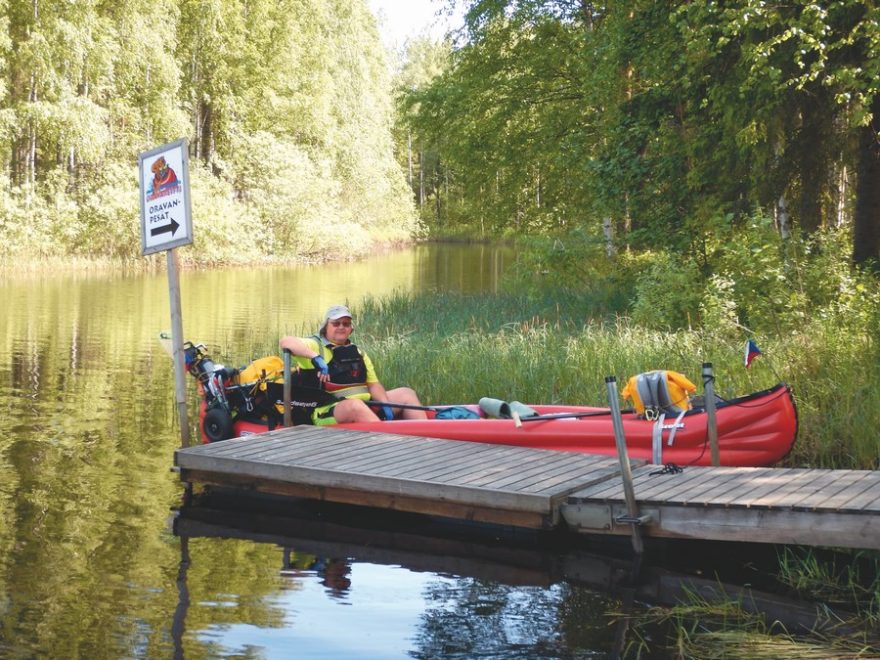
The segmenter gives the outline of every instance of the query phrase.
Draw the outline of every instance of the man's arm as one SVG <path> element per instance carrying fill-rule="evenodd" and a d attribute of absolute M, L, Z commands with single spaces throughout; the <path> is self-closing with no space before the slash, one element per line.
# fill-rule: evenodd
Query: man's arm
<path fill-rule="evenodd" d="M 290 336 L 286 336 L 281 338 L 279 343 L 281 348 L 289 350 L 294 356 L 311 359 L 320 354 L 309 346 L 302 338 Z"/>
<path fill-rule="evenodd" d="M 318 378 L 322 383 L 330 380 L 328 366 L 322 355 L 318 352 L 306 341 L 298 337 L 284 336 L 279 343 L 281 348 L 289 350 L 294 356 L 308 359 L 318 371 Z M 318 351 L 320 351 L 320 346 L 318 346 Z"/>

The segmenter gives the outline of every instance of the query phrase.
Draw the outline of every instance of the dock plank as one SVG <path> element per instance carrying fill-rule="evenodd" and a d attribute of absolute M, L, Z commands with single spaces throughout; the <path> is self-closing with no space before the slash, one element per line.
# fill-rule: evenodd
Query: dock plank
<path fill-rule="evenodd" d="M 523 477 L 521 482 L 516 482 L 511 486 L 531 488 L 535 487 L 545 488 L 561 479 L 566 481 L 576 479 L 594 481 L 599 478 L 604 481 L 620 473 L 619 464 L 615 461 L 611 460 L 605 463 L 598 463 L 586 471 L 580 466 L 572 466 L 566 462 L 558 466 L 554 470 L 543 473 L 530 475 Z"/>
<path fill-rule="evenodd" d="M 832 496 L 822 504 L 823 509 L 841 510 L 849 501 L 865 492 L 876 488 L 876 481 L 872 479 L 870 473 L 864 473 L 845 488 Z"/>
<path fill-rule="evenodd" d="M 778 506 L 796 509 L 800 509 L 799 503 L 803 501 L 808 495 L 824 490 L 828 485 L 833 483 L 838 477 L 836 470 L 819 470 L 818 474 L 807 480 L 802 483 L 799 488 L 779 499 Z"/>
<path fill-rule="evenodd" d="M 623 492 L 622 480 L 618 479 L 602 483 L 593 484 L 582 493 L 576 493 L 580 497 L 586 497 L 598 499 L 615 498 Z M 648 468 L 652 468 L 657 466 L 649 466 L 641 467 L 631 463 L 631 471 L 633 475 L 635 484 L 641 489 L 645 481 L 651 479 Z"/>
<path fill-rule="evenodd" d="M 426 470 L 436 472 L 444 469 L 450 465 L 457 466 L 470 459 L 468 452 L 458 444 L 448 440 L 449 444 L 439 446 L 435 444 L 397 445 L 391 447 L 391 454 L 383 450 L 375 454 L 371 453 L 361 461 L 351 461 L 346 464 L 347 469 L 360 473 L 368 473 L 386 477 L 396 477 L 414 480 L 427 480 L 415 475 L 416 471 Z"/>
<path fill-rule="evenodd" d="M 663 472 L 661 468 L 653 464 L 649 464 L 632 470 L 634 484 L 640 494 L 644 494 L 644 499 L 655 500 L 658 493 L 667 492 L 671 489 L 681 487 L 685 484 L 691 484 L 701 475 L 708 477 L 708 474 L 698 470 L 687 469 L 681 472 Z M 616 486 L 622 489 L 622 482 L 618 481 Z"/>
<path fill-rule="evenodd" d="M 691 467 L 678 474 L 658 475 L 653 476 L 658 481 L 652 482 L 651 488 L 646 491 L 640 489 L 640 499 L 645 499 L 651 501 L 664 501 L 674 499 L 685 493 L 692 493 L 697 488 L 701 488 L 704 483 L 712 479 L 718 479 L 718 473 L 701 467 Z M 727 468 L 720 468 L 723 474 L 727 473 Z"/>
<path fill-rule="evenodd" d="M 537 486 L 504 489 L 488 492 L 453 474 L 444 483 L 427 480 L 411 480 L 404 477 L 389 478 L 377 473 L 361 474 L 351 471 L 352 465 L 345 471 L 338 470 L 324 448 L 340 449 L 340 439 L 329 434 L 306 433 L 290 431 L 285 435 L 289 443 L 280 448 L 278 436 L 268 440 L 272 448 L 280 451 L 283 458 L 273 463 L 264 463 L 267 453 L 248 446 L 241 456 L 208 445 L 178 452 L 177 461 L 181 469 L 195 469 L 282 482 L 295 481 L 318 487 L 360 490 L 374 490 L 421 498 L 441 498 L 477 505 L 492 505 L 550 514 L 550 493 L 538 492 Z M 486 452 L 483 465 L 497 465 L 489 481 L 505 478 L 513 472 L 519 477 L 524 469 L 540 471 L 542 461 L 557 461 L 560 454 L 541 450 L 522 450 L 531 457 L 531 461 L 511 460 L 504 446 L 480 446 L 480 452 Z M 466 442 L 419 439 L 423 441 L 400 447 L 400 455 L 405 457 L 411 452 L 424 447 L 439 462 L 451 462 Z M 369 439 L 347 436 L 344 447 L 369 459 L 372 453 L 386 450 L 387 437 L 376 439 L 372 434 Z M 596 460 L 586 455 L 576 455 L 586 468 Z M 424 465 L 423 453 L 418 464 Z"/>
<path fill-rule="evenodd" d="M 832 499 L 836 495 L 861 478 L 861 474 L 856 471 L 844 470 L 835 471 L 834 479 L 820 490 L 815 490 L 807 494 L 800 500 L 793 505 L 797 508 L 807 510 L 812 510 L 828 508 L 828 504 Z"/>
<path fill-rule="evenodd" d="M 675 489 L 659 495 L 656 499 L 664 502 L 680 504 L 686 506 L 691 503 L 701 504 L 701 499 L 705 494 L 722 487 L 729 488 L 732 483 L 740 483 L 752 477 L 751 473 L 739 473 L 733 468 L 722 467 L 709 470 L 701 468 L 706 476 L 694 478 L 694 483 L 681 485 Z"/>
<path fill-rule="evenodd" d="M 500 470 L 489 467 L 481 474 L 472 475 L 462 482 L 470 486 L 489 489 L 513 490 L 517 491 L 522 490 L 538 492 L 539 488 L 534 486 L 530 487 L 525 484 L 530 483 L 535 484 L 542 480 L 532 478 L 544 474 L 547 465 L 542 461 L 533 463 L 527 467 L 514 464 L 506 467 L 507 469 Z M 573 472 L 580 474 L 581 470 L 573 470 Z"/>
<path fill-rule="evenodd" d="M 760 473 L 753 474 L 748 484 L 744 484 L 742 488 L 737 490 L 728 490 L 723 496 L 722 501 L 725 506 L 742 506 L 747 507 L 756 506 L 758 501 L 768 501 L 762 506 L 770 506 L 772 502 L 780 500 L 780 491 L 788 484 L 798 479 L 797 473 L 793 473 L 787 470 L 762 469 Z"/>
<path fill-rule="evenodd" d="M 328 438 L 326 443 L 315 443 L 310 436 L 300 436 L 295 443 L 291 439 L 282 447 L 269 449 L 265 452 L 233 457 L 242 460 L 261 462 L 283 463 L 289 460 L 304 461 L 314 461 L 316 466 L 335 466 L 338 461 L 345 457 L 352 455 L 351 448 L 351 443 L 359 440 L 358 436 L 336 437 Z M 365 445 L 370 453 L 381 450 L 386 442 Z"/>
<path fill-rule="evenodd" d="M 422 443 L 409 443 L 404 438 L 403 442 L 388 443 L 381 449 L 364 456 L 354 453 L 349 453 L 347 457 L 339 463 L 340 469 L 357 469 L 363 471 L 380 471 L 388 469 L 405 470 L 411 470 L 415 466 L 427 466 L 431 469 L 436 469 L 438 464 L 429 447 L 422 451 L 402 453 L 402 447 L 424 447 Z M 471 458 L 472 454 L 461 448 L 457 451 L 455 447 L 449 447 L 443 456 L 447 460 L 459 461 Z"/>
<path fill-rule="evenodd" d="M 793 493 L 797 491 L 821 473 L 819 471 L 810 469 L 786 471 L 785 482 L 783 486 L 765 495 L 757 497 L 751 500 L 750 505 L 760 507 L 765 506 L 779 508 L 786 508 L 786 499 Z"/>
<path fill-rule="evenodd" d="M 435 480 L 441 480 L 447 478 L 451 475 L 459 475 L 463 478 L 479 473 L 485 469 L 488 462 L 499 455 L 492 450 L 493 445 L 487 444 L 462 442 L 462 448 L 465 455 L 458 463 L 447 462 L 416 467 L 412 473 L 412 478 Z M 517 451 L 509 455 L 520 460 L 527 455 Z M 471 444 L 479 445 L 479 447 L 469 448 Z M 522 448 L 513 448 L 518 450 Z"/>
<path fill-rule="evenodd" d="M 503 477 L 499 478 L 496 469 L 487 469 L 484 477 L 474 477 L 468 480 L 469 485 L 491 488 L 503 488 L 507 487 L 516 488 L 514 484 L 534 475 L 539 475 L 560 466 L 577 469 L 571 462 L 567 454 L 560 452 L 543 452 L 531 461 L 525 464 L 520 460 L 515 459 L 504 463 Z"/>
<path fill-rule="evenodd" d="M 870 488 L 844 504 L 840 510 L 855 511 L 875 511 L 880 510 L 880 472 L 872 472 L 871 475 L 873 483 Z"/>

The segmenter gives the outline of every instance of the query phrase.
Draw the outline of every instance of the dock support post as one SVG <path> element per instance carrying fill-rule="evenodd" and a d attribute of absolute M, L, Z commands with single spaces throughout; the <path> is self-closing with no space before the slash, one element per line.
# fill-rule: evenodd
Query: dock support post
<path fill-rule="evenodd" d="M 283 423 L 286 428 L 292 426 L 291 402 L 292 398 L 291 367 L 291 353 L 286 347 L 283 351 L 283 369 L 284 373 L 283 388 Z"/>
<path fill-rule="evenodd" d="M 639 527 L 641 521 L 635 496 L 631 468 L 626 446 L 615 376 L 607 376 L 605 379 L 615 438 L 621 469 L 625 498 L 629 515 L 627 521 L 632 524 L 632 542 L 635 553 L 640 555 L 645 551 Z"/>
<path fill-rule="evenodd" d="M 716 404 L 714 389 L 714 376 L 712 363 L 704 362 L 702 366 L 702 374 L 704 390 L 704 396 L 707 415 L 707 430 L 711 454 L 711 460 L 712 466 L 720 466 L 720 456 L 717 433 Z"/>

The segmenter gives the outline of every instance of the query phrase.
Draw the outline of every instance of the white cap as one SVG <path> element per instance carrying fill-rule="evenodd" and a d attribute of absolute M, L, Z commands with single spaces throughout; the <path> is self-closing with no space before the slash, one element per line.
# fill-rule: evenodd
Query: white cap
<path fill-rule="evenodd" d="M 353 316 L 348 307 L 343 305 L 334 305 L 327 310 L 324 316 L 322 326 L 326 326 L 327 322 L 331 320 L 335 320 L 346 317 L 352 318 Z"/>

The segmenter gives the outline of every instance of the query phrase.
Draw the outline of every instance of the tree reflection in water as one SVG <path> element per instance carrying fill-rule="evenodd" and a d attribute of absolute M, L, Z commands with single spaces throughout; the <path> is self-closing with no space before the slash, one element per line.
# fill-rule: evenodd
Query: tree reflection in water
<path fill-rule="evenodd" d="M 415 656 L 421 658 L 466 658 L 481 657 L 566 658 L 603 652 L 613 647 L 615 629 L 607 624 L 607 612 L 615 610 L 615 601 L 606 595 L 565 583 L 548 587 L 516 587 L 470 579 L 462 579 L 454 583 L 432 583 L 425 596 L 428 604 L 416 642 L 419 649 Z"/>

